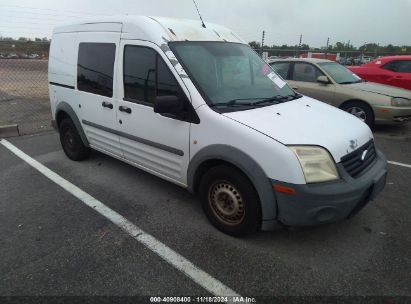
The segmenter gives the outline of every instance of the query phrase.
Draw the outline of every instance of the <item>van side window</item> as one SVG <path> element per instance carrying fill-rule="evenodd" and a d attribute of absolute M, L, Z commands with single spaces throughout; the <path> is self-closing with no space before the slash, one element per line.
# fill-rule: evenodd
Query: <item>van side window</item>
<path fill-rule="evenodd" d="M 113 97 L 113 77 L 116 45 L 113 43 L 80 43 L 79 45 L 77 71 L 77 88 L 82 91 L 109 97 Z"/>
<path fill-rule="evenodd" d="M 147 47 L 133 46 L 126 46 L 124 53 L 124 97 L 126 100 L 152 106 L 156 96 L 179 95 L 180 90 L 178 84 L 173 75 L 163 60 L 154 50 Z"/>

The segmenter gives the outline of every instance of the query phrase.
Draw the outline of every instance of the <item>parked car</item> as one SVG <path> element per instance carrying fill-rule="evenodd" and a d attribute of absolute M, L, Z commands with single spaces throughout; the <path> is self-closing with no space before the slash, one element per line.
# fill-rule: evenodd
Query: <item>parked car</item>
<path fill-rule="evenodd" d="M 18 55 L 14 53 L 9 53 L 11 54 L 8 54 L 6 58 L 11 59 L 17 59 L 20 57 Z"/>
<path fill-rule="evenodd" d="M 358 67 L 349 67 L 350 70 L 362 78 L 374 82 L 394 86 L 406 89 L 411 91 L 411 54 L 406 56 L 388 56 L 379 58 L 366 64 L 362 65 Z"/>
<path fill-rule="evenodd" d="M 339 63 L 343 65 L 351 65 L 355 64 L 353 62 L 353 58 L 349 57 L 342 57 L 341 59 L 340 57 Z"/>
<path fill-rule="evenodd" d="M 355 214 L 384 188 L 386 172 L 386 158 L 374 145 L 372 132 L 364 123 L 344 112 L 293 91 L 248 45 L 230 30 L 218 25 L 190 20 L 150 17 L 125 16 L 101 18 L 63 25 L 54 29 L 51 42 L 48 77 L 52 114 L 59 132 L 63 150 L 70 159 L 79 161 L 88 157 L 91 149 L 100 151 L 185 188 L 192 192 L 199 192 L 203 208 L 210 221 L 219 229 L 229 234 L 240 235 L 260 229 L 269 230 L 281 225 L 292 226 L 310 226 L 342 220 Z M 192 225 L 189 218 L 184 225 Z"/>
<path fill-rule="evenodd" d="M 360 59 L 360 63 L 363 64 L 367 63 L 373 60 L 373 57 L 369 56 L 361 56 Z"/>
<path fill-rule="evenodd" d="M 400 124 L 411 120 L 411 92 L 403 89 L 393 87 L 365 81 L 342 65 L 332 61 L 321 59 L 289 59 L 276 61 L 270 64 L 283 78 L 287 80 L 288 84 L 302 94 L 309 96 L 335 106 L 354 115 L 366 123 L 371 127 L 374 123 L 379 124 Z"/>

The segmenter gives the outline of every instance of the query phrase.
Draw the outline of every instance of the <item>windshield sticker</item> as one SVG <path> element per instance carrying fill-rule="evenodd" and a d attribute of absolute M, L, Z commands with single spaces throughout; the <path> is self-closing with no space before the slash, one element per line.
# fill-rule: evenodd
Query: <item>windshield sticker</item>
<path fill-rule="evenodd" d="M 268 75 L 271 69 L 270 68 L 266 63 L 262 68 L 261 70 L 261 74 L 264 76 Z"/>
<path fill-rule="evenodd" d="M 352 75 L 359 80 L 361 80 L 361 78 L 357 75 L 353 73 Z"/>
<path fill-rule="evenodd" d="M 284 81 L 277 75 L 273 72 L 272 72 L 267 75 L 267 76 L 272 82 L 280 88 L 283 88 L 286 84 L 286 82 Z"/>

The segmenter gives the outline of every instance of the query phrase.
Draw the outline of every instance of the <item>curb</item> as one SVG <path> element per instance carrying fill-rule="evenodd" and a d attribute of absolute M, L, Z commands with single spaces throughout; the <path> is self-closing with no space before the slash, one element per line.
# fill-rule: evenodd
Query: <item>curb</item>
<path fill-rule="evenodd" d="M 4 138 L 11 137 L 19 136 L 19 129 L 17 124 L 12 124 L 14 125 L 8 125 L 0 126 L 0 138 Z"/>

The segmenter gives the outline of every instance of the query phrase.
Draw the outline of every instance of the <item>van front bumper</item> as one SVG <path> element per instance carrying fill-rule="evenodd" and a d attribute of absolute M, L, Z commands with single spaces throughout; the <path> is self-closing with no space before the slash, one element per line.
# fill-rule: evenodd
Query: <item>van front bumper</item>
<path fill-rule="evenodd" d="M 376 197 L 383 189 L 386 183 L 387 167 L 387 162 L 385 157 L 381 152 L 377 150 L 377 157 L 373 164 L 360 176 L 356 178 L 352 178 L 345 170 L 341 164 L 337 164 L 337 168 L 340 174 L 341 179 L 337 181 L 333 182 L 310 184 L 291 184 L 272 180 L 272 185 L 279 185 L 295 189 L 295 194 L 289 194 L 276 191 L 275 193 L 278 209 L 278 216 L 277 220 L 284 225 L 289 226 L 312 226 L 334 222 L 349 218 L 361 210 L 368 202 Z"/>

